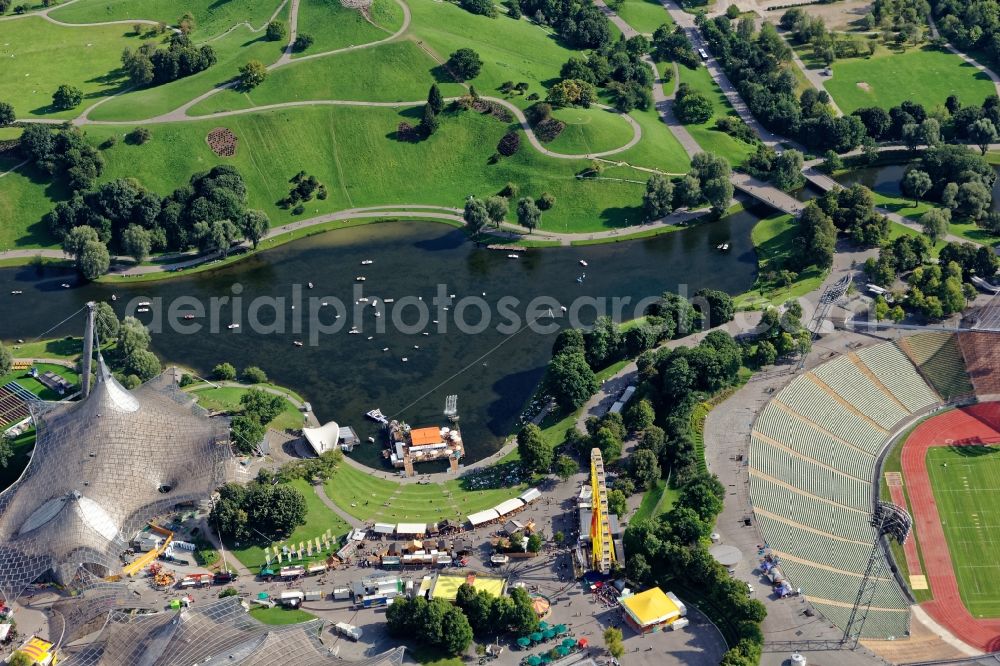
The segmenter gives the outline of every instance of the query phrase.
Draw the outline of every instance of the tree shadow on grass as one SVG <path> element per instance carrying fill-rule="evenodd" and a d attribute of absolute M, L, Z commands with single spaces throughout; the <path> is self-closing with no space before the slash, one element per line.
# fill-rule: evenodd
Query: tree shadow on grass
<path fill-rule="evenodd" d="M 642 206 L 637 205 L 633 206 L 608 207 L 601 211 L 600 218 L 603 226 L 610 229 L 614 228 L 623 229 L 641 224 L 646 219 L 646 214 Z"/>
<path fill-rule="evenodd" d="M 982 457 L 1000 453 L 1000 447 L 987 445 L 965 444 L 967 445 L 954 445 L 946 447 L 950 452 L 955 453 L 963 457 L 971 458 Z"/>

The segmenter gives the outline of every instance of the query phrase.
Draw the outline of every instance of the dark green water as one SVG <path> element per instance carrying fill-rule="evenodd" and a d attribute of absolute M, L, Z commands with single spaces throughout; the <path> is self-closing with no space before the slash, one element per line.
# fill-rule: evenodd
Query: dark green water
<path fill-rule="evenodd" d="M 108 300 L 116 293 L 115 309 L 123 316 L 127 300 L 141 297 L 167 304 L 180 297 L 192 297 L 207 304 L 211 297 L 232 296 L 234 283 L 242 285 L 242 325 L 236 332 L 225 327 L 233 320 L 232 306 L 220 308 L 221 332 L 186 335 L 169 331 L 153 334 L 153 349 L 168 362 L 178 362 L 206 375 L 215 364 L 227 360 L 238 368 L 259 364 L 274 382 L 293 388 L 310 401 L 319 419 L 353 426 L 363 439 L 377 430 L 362 414 L 373 407 L 416 425 L 440 424 L 446 394 L 456 394 L 469 463 L 495 451 L 512 428 L 543 372 L 555 333 L 497 331 L 496 303 L 503 297 L 517 297 L 523 306 L 511 309 L 525 319 L 524 303 L 537 296 L 549 296 L 568 306 L 578 297 L 616 296 L 637 299 L 686 288 L 688 295 L 707 285 L 736 294 L 752 285 L 757 267 L 749 232 L 758 216 L 747 211 L 715 222 L 646 240 L 576 248 L 564 247 L 530 251 L 520 259 L 508 259 L 507 253 L 477 248 L 459 231 L 443 225 L 413 222 L 390 223 L 336 231 L 290 243 L 226 268 L 167 281 L 108 286 L 78 283 L 73 275 L 48 269 L 41 277 L 34 268 L 0 269 L 0 338 L 34 338 L 91 300 Z M 431 313 L 430 318 L 449 323 L 445 334 L 432 324 L 422 330 L 430 333 L 375 332 L 374 308 L 360 306 L 362 335 L 348 335 L 349 324 L 336 334 L 320 336 L 317 346 L 308 345 L 308 332 L 291 332 L 293 285 L 302 285 L 302 297 L 339 297 L 352 307 L 357 275 L 365 275 L 365 295 L 395 298 L 394 309 L 406 295 L 431 300 L 441 282 L 447 295 L 480 296 L 494 309 L 493 324 L 482 333 L 460 333 L 448 319 L 457 312 Z M 287 332 L 253 333 L 246 314 L 249 302 L 257 296 L 286 297 Z M 83 319 L 80 315 L 45 336 L 81 334 Z M 377 447 L 365 444 L 354 455 L 367 462 L 377 461 Z M 463 318 L 471 323 L 479 322 L 478 310 L 471 307 Z M 332 308 L 320 308 L 323 322 L 332 323 Z M 715 247 L 724 241 L 732 244 L 730 253 L 720 253 Z M 265 323 L 276 319 L 268 308 L 258 318 Z M 580 318 L 593 321 L 594 309 L 582 309 Z M 295 310 L 306 315 L 309 303 L 303 301 Z M 8 296 L 13 289 L 24 290 L 21 296 Z M 371 258 L 374 265 L 360 266 L 361 260 Z M 588 275 L 582 284 L 575 281 L 584 271 Z M 306 341 L 305 347 L 294 347 L 293 340 Z M 137 315 L 148 323 L 152 314 Z"/>

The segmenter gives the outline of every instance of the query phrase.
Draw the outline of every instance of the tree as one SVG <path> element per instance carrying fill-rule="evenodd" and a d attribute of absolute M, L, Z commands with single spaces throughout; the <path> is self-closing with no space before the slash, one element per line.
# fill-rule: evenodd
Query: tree
<path fill-rule="evenodd" d="M 517 208 L 517 213 L 518 223 L 525 228 L 529 229 L 529 233 L 540 224 L 541 211 L 535 203 L 530 197 L 523 197 L 518 201 Z"/>
<path fill-rule="evenodd" d="M 538 532 L 533 532 L 529 537 L 527 547 L 528 552 L 536 553 L 539 552 L 544 544 L 542 537 Z"/>
<path fill-rule="evenodd" d="M 254 249 L 258 247 L 259 242 L 264 236 L 270 228 L 270 221 L 266 213 L 260 210 L 247 210 L 241 219 L 240 228 L 245 239 L 251 242 Z"/>
<path fill-rule="evenodd" d="M 1 342 L 0 345 L 0 375 L 5 375 L 11 372 L 13 358 L 10 350 L 5 347 Z"/>
<path fill-rule="evenodd" d="M 543 437 L 539 427 L 532 423 L 527 423 L 519 432 L 517 436 L 517 447 L 522 463 L 528 470 L 539 473 L 547 473 L 551 467 L 553 460 L 553 450 Z"/>
<path fill-rule="evenodd" d="M 920 199 L 933 185 L 929 174 L 919 169 L 909 169 L 905 174 L 901 182 L 901 191 L 914 199 L 914 206 L 916 206 Z"/>
<path fill-rule="evenodd" d="M 798 188 L 803 184 L 804 178 L 802 174 L 803 160 L 802 153 L 794 149 L 789 149 L 776 156 L 774 163 L 774 168 L 771 175 L 771 179 L 775 186 L 784 191 L 790 191 Z"/>
<path fill-rule="evenodd" d="M 141 264 L 149 256 L 152 245 L 152 235 L 147 229 L 135 224 L 131 224 L 125 230 L 122 235 L 121 244 L 123 251 L 134 259 L 136 264 Z"/>
<path fill-rule="evenodd" d="M 641 432 L 652 426 L 655 418 L 655 412 L 652 405 L 649 400 L 645 399 L 632 401 L 624 411 L 624 422 L 626 427 L 629 431 L 634 433 Z"/>
<path fill-rule="evenodd" d="M 608 491 L 608 511 L 616 515 L 620 518 L 624 517 L 628 510 L 627 503 L 627 499 L 624 494 L 618 489 Z"/>
<path fill-rule="evenodd" d="M 467 650 L 473 638 L 473 632 L 468 620 L 462 611 L 455 607 L 450 607 L 444 614 L 442 621 L 442 636 L 441 647 L 449 655 L 460 655 Z"/>
<path fill-rule="evenodd" d="M 237 588 L 230 586 L 228 586 L 218 593 L 218 598 L 224 598 L 232 596 L 238 596 L 239 592 Z"/>
<path fill-rule="evenodd" d="M 100 341 L 105 342 L 115 340 L 118 336 L 120 328 L 120 323 L 112 307 L 107 302 L 98 302 L 95 309 L 95 331 Z"/>
<path fill-rule="evenodd" d="M 260 368 L 256 366 L 247 366 L 243 371 L 241 379 L 246 383 L 253 384 L 266 383 L 268 379 L 266 373 Z"/>
<path fill-rule="evenodd" d="M 716 327 L 732 320 L 735 314 L 735 305 L 731 296 L 723 291 L 704 288 L 697 291 L 694 296 L 694 303 L 701 311 L 702 324 L 710 328 Z"/>
<path fill-rule="evenodd" d="M 446 62 L 445 66 L 461 81 L 466 81 L 475 78 L 479 73 L 483 63 L 478 53 L 470 48 L 460 48 L 451 54 Z"/>
<path fill-rule="evenodd" d="M 508 200 L 504 197 L 496 195 L 486 198 L 485 205 L 489 219 L 497 228 L 503 223 L 508 213 Z"/>
<path fill-rule="evenodd" d="M 661 174 L 654 174 L 648 179 L 643 199 L 643 204 L 648 218 L 653 220 L 661 218 L 672 212 L 673 194 L 673 185 L 667 177 Z"/>
<path fill-rule="evenodd" d="M 34 666 L 37 662 L 30 656 L 24 652 L 17 650 L 11 654 L 9 665 L 12 666 Z"/>
<path fill-rule="evenodd" d="M 263 440 L 266 433 L 266 427 L 254 416 L 240 414 L 232 418 L 230 423 L 231 433 L 231 440 L 236 450 L 243 455 L 248 455 L 255 451 Z"/>
<path fill-rule="evenodd" d="M 299 33 L 296 38 L 293 44 L 293 50 L 296 52 L 302 52 L 309 48 L 313 44 L 314 40 L 311 36 L 305 33 Z"/>
<path fill-rule="evenodd" d="M 245 415 L 253 415 L 265 426 L 275 419 L 283 410 L 286 401 L 281 397 L 257 388 L 251 388 L 240 397 L 240 405 Z"/>
<path fill-rule="evenodd" d="M 487 208 L 483 201 L 475 197 L 471 197 L 466 200 L 463 215 L 464 220 L 469 229 L 472 236 L 475 237 L 486 225 L 490 219 Z"/>
<path fill-rule="evenodd" d="M 439 114 L 444 110 L 445 102 L 437 83 L 433 83 L 429 90 L 427 102 L 435 114 Z"/>
<path fill-rule="evenodd" d="M 555 458 L 554 467 L 554 471 L 561 480 L 565 481 L 575 474 L 579 471 L 579 466 L 575 459 L 565 454 L 561 454 Z"/>
<path fill-rule="evenodd" d="M 16 119 L 15 111 L 12 105 L 6 102 L 0 102 L 0 127 L 5 127 L 13 124 Z"/>
<path fill-rule="evenodd" d="M 630 457 L 630 472 L 632 477 L 639 485 L 648 490 L 653 487 L 661 475 L 661 471 L 657 457 L 653 452 L 646 449 L 641 449 L 634 452 Z"/>
<path fill-rule="evenodd" d="M 265 34 L 267 41 L 281 41 L 286 39 L 287 35 L 287 29 L 285 23 L 280 20 L 272 20 L 267 25 Z"/>
<path fill-rule="evenodd" d="M 702 93 L 691 89 L 687 84 L 681 83 L 677 91 L 674 106 L 674 110 L 677 117 L 683 124 L 701 124 L 706 122 L 715 114 L 711 101 Z"/>
<path fill-rule="evenodd" d="M 604 631 L 603 636 L 608 653 L 616 659 L 620 659 L 624 655 L 623 636 L 622 631 L 615 627 L 609 627 Z"/>
<path fill-rule="evenodd" d="M 993 121 L 988 118 L 981 118 L 972 123 L 968 129 L 968 133 L 970 140 L 980 148 L 981 154 L 985 156 L 990 144 L 995 143 L 998 138 L 998 131 Z"/>
<path fill-rule="evenodd" d="M 178 26 L 183 35 L 188 35 L 196 29 L 196 20 L 190 12 L 185 12 L 178 22 Z"/>
<path fill-rule="evenodd" d="M 949 209 L 932 208 L 922 215 L 920 219 L 920 223 L 924 233 L 928 236 L 932 245 L 935 245 L 939 239 L 947 234 L 951 215 Z"/>
<path fill-rule="evenodd" d="M 92 227 L 83 225 L 75 227 L 66 234 L 63 239 L 63 250 L 66 254 L 74 257 L 79 263 L 79 258 L 86 243 L 91 242 L 99 241 L 99 237 L 97 231 Z"/>
<path fill-rule="evenodd" d="M 422 117 L 418 127 L 418 132 L 425 138 L 434 134 L 438 129 L 440 125 L 440 121 L 429 103 L 424 105 Z"/>
<path fill-rule="evenodd" d="M 240 68 L 238 81 L 241 89 L 248 91 L 258 86 L 266 80 L 268 73 L 266 66 L 258 60 L 253 59 L 249 61 Z"/>
<path fill-rule="evenodd" d="M 532 600 L 524 588 L 515 588 L 509 592 L 512 604 L 506 623 L 514 633 L 524 635 L 538 630 L 539 624 L 539 619 L 533 608 Z"/>
<path fill-rule="evenodd" d="M 77 266 L 84 278 L 88 280 L 94 280 L 107 272 L 110 266 L 110 255 L 106 246 L 101 241 L 89 241 L 84 244 L 77 261 Z"/>
<path fill-rule="evenodd" d="M 959 186 L 956 201 L 957 210 L 959 214 L 973 219 L 980 219 L 989 209 L 992 199 L 990 191 L 984 184 L 978 181 L 965 182 Z"/>
<path fill-rule="evenodd" d="M 584 404 L 599 388 L 598 382 L 583 353 L 579 352 L 564 352 L 554 356 L 547 367 L 545 380 L 548 392 L 555 398 L 557 403 L 565 413 L 570 413 Z"/>
<path fill-rule="evenodd" d="M 82 102 L 83 94 L 81 90 L 73 86 L 66 84 L 62 84 L 57 89 L 53 95 L 53 105 L 56 109 L 63 110 L 68 110 L 76 107 Z"/>
<path fill-rule="evenodd" d="M 212 371 L 212 375 L 216 380 L 231 381 L 236 378 L 236 371 L 234 366 L 226 361 L 215 366 Z"/>

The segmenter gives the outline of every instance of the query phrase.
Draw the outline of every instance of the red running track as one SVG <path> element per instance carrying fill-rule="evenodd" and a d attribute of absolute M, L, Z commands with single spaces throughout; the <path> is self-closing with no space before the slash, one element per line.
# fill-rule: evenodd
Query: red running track
<path fill-rule="evenodd" d="M 923 422 L 913 431 L 903 446 L 901 457 L 902 469 L 909 496 L 916 531 L 919 535 L 920 547 L 929 583 L 934 599 L 920 605 L 934 620 L 965 642 L 986 652 L 1000 650 L 1000 619 L 976 619 L 969 613 L 960 596 L 956 577 L 926 468 L 926 455 L 929 448 L 936 446 L 972 445 L 1000 442 L 1000 403 L 993 402 L 975 405 L 950 411 Z"/>

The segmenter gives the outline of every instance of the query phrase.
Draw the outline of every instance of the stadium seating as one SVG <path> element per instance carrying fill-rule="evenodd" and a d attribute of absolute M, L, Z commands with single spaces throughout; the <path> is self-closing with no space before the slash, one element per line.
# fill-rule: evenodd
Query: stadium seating
<path fill-rule="evenodd" d="M 918 373 L 900 349 L 894 345 L 876 345 L 857 352 L 858 358 L 895 397 L 901 403 L 911 412 L 916 412 L 935 404 L 939 399 L 920 377 Z"/>
<path fill-rule="evenodd" d="M 782 560 L 781 569 L 794 587 L 800 588 L 833 623 L 844 625 L 855 601 L 871 551 L 874 531 L 870 524 L 876 459 L 885 447 L 891 432 L 915 414 L 939 402 L 938 395 L 924 380 L 909 356 L 893 343 L 883 343 L 852 355 L 840 356 L 792 380 L 760 413 L 753 427 L 748 453 L 750 495 L 760 535 Z M 873 639 L 906 635 L 909 618 L 906 599 L 883 558 L 879 564 L 873 606 L 882 610 L 870 614 L 863 635 Z M 962 390 L 962 363 L 956 342 L 934 340 L 917 342 L 918 356 L 933 369 L 938 382 L 953 391 Z M 943 372 L 948 353 L 960 371 Z"/>
<path fill-rule="evenodd" d="M 1000 394 L 1000 361 L 1000 338 L 996 333 L 986 332 L 963 332 L 958 335 L 959 346 L 965 361 L 966 370 L 977 395 L 993 395 Z"/>
<path fill-rule="evenodd" d="M 931 385 L 944 401 L 950 401 L 960 397 L 973 394 L 973 387 L 966 372 L 962 353 L 955 335 L 945 332 L 928 332 L 914 335 L 900 340 L 900 347 L 907 354 L 926 381 Z"/>
<path fill-rule="evenodd" d="M 894 396 L 875 384 L 867 375 L 846 356 L 841 356 L 816 368 L 814 374 L 828 386 L 850 403 L 885 429 L 889 430 L 908 416 L 910 412 L 896 400 Z"/>

